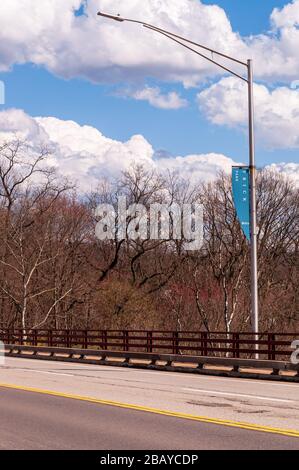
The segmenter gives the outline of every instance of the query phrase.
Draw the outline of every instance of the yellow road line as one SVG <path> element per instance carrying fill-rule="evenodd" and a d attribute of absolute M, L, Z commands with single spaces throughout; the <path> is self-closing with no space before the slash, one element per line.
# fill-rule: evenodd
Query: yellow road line
<path fill-rule="evenodd" d="M 0 383 L 0 388 L 12 389 L 65 398 L 82 401 L 98 404 L 122 408 L 173 417 L 201 422 L 205 423 L 214 424 L 261 432 L 283 435 L 285 436 L 299 438 L 299 430 L 284 429 L 259 425 L 244 422 L 240 422 L 215 418 L 211 418 L 203 416 L 196 416 L 188 414 L 170 411 L 130 404 L 94 398 L 52 391 L 35 388 Z"/>

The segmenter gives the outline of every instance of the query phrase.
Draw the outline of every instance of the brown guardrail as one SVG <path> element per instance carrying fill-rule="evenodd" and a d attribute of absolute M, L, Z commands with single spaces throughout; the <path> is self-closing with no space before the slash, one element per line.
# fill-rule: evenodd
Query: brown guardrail
<path fill-rule="evenodd" d="M 243 358 L 253 358 L 258 346 L 260 358 L 270 360 L 288 360 L 292 352 L 291 345 L 292 341 L 299 338 L 299 333 L 280 333 L 266 332 L 257 334 L 259 340 L 255 339 L 255 333 L 239 332 L 212 332 L 178 331 L 117 330 L 69 330 L 41 329 L 37 330 L 7 329 L 0 329 L 0 340 L 8 344 L 55 347 L 94 349 L 130 352 L 164 353 L 186 355 Z"/>
<path fill-rule="evenodd" d="M 96 350 L 73 348 L 64 348 L 10 345 L 5 345 L 5 352 L 6 356 L 22 358 L 70 362 L 76 362 L 100 365 L 111 365 L 142 368 L 148 368 L 162 370 L 197 373 L 201 374 L 214 375 L 230 376 L 250 378 L 262 378 L 276 380 L 284 380 L 288 381 L 299 382 L 299 365 L 292 364 L 288 361 L 278 361 L 232 358 L 226 358 L 167 354 Z"/>

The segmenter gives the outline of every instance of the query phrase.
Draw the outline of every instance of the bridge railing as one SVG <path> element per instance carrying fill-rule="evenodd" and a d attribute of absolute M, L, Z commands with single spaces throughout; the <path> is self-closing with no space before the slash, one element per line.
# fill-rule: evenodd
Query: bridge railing
<path fill-rule="evenodd" d="M 275 360 L 287 360 L 292 352 L 291 345 L 292 341 L 299 338 L 299 333 L 277 333 L 267 332 L 258 334 L 258 340 L 255 340 L 255 333 L 237 332 L 228 333 L 224 332 L 175 331 L 121 330 L 66 330 L 44 329 L 35 330 L 9 329 L 0 329 L 0 340 L 7 344 L 41 346 L 108 350 L 113 351 L 159 353 L 182 355 L 192 355 L 218 357 L 253 358 L 258 344 L 260 359 Z"/>

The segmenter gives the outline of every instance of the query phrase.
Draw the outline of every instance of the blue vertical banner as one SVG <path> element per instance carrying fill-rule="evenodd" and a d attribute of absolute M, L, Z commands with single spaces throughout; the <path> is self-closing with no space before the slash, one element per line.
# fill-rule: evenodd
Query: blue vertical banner
<path fill-rule="evenodd" d="M 232 186 L 233 198 L 235 207 L 239 221 L 241 225 L 243 231 L 248 241 L 252 240 L 251 239 L 250 230 L 250 171 L 248 167 L 241 166 L 243 167 L 233 167 L 232 172 Z"/>

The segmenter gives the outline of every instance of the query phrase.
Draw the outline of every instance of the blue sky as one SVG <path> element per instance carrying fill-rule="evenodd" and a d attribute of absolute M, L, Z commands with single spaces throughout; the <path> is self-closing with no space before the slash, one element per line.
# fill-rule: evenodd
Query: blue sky
<path fill-rule="evenodd" d="M 205 0 L 204 3 L 209 4 L 216 4 L 223 8 L 227 13 L 234 30 L 238 31 L 243 35 L 259 34 L 268 30 L 270 26 L 269 18 L 271 13 L 274 8 L 281 8 L 289 2 L 285 0 L 216 0 L 218 1 L 210 0 Z"/>
<path fill-rule="evenodd" d="M 218 152 L 226 155 L 237 161 L 247 162 L 248 147 L 246 134 L 239 130 L 226 128 L 211 124 L 199 109 L 195 99 L 199 88 L 185 89 L 182 84 L 163 82 L 150 78 L 145 82 L 150 86 L 159 86 L 165 93 L 176 91 L 190 103 L 187 107 L 175 110 L 157 109 L 146 102 L 119 96 L 116 90 L 128 84 L 121 82 L 116 85 L 95 84 L 85 79 L 75 78 L 67 80 L 49 72 L 45 68 L 31 63 L 23 65 L 14 65 L 10 72 L 0 74 L 0 79 L 4 81 L 6 86 L 6 105 L 0 109 L 17 108 L 22 109 L 31 116 L 51 116 L 66 120 L 73 120 L 82 125 L 86 124 L 96 127 L 109 138 L 125 141 L 135 134 L 142 134 L 153 146 L 156 150 L 164 150 L 173 155 L 186 155 L 192 153 L 200 153 Z M 269 17 L 274 7 L 281 8 L 289 2 L 285 0 L 204 0 L 204 4 L 216 4 L 223 8 L 229 17 L 234 31 L 238 31 L 242 36 L 255 35 L 268 31 L 270 27 Z M 257 146 L 257 158 L 258 166 L 274 162 L 285 162 L 298 161 L 298 149 L 287 149 L 268 150 L 260 141 Z"/>

